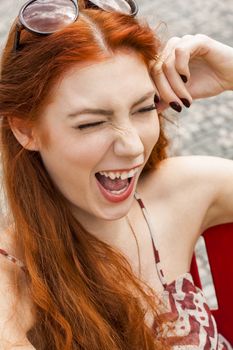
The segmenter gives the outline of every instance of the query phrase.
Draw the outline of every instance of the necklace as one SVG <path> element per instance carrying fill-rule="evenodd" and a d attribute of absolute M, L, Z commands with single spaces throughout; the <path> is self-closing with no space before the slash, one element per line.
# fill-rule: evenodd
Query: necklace
<path fill-rule="evenodd" d="M 139 278 L 141 278 L 141 264 L 140 253 L 138 241 L 135 233 L 131 223 L 128 216 L 126 214 L 126 219 L 129 226 L 136 242 L 137 247 L 137 251 L 139 266 Z"/>

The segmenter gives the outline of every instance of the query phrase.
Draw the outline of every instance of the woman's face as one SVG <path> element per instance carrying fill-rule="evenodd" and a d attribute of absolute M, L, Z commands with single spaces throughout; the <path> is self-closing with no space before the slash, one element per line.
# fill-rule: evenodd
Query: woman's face
<path fill-rule="evenodd" d="M 148 73 L 147 66 L 134 54 L 119 53 L 104 61 L 82 68 L 78 66 L 71 69 L 57 86 L 53 93 L 52 100 L 43 114 L 39 131 L 41 136 L 46 135 L 47 143 L 43 143 L 43 137 L 39 138 L 39 150 L 46 169 L 57 186 L 70 203 L 78 218 L 93 219 L 115 220 L 125 216 L 131 207 L 139 176 L 159 136 L 159 121 L 154 102 L 155 87 Z"/>

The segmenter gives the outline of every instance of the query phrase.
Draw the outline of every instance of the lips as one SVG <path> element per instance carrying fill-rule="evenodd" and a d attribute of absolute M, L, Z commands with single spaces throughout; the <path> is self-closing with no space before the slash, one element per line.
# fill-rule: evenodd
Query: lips
<path fill-rule="evenodd" d="M 104 171 L 100 171 L 95 174 L 97 184 L 99 189 L 101 193 L 108 201 L 113 202 L 119 202 L 124 200 L 129 197 L 133 190 L 137 174 L 141 165 L 139 165 L 130 169 L 112 170 Z"/>
<path fill-rule="evenodd" d="M 105 188 L 97 179 L 97 176 L 96 179 L 97 185 L 100 191 L 100 192 L 107 201 L 110 202 L 114 203 L 121 202 L 127 199 L 131 194 L 133 192 L 136 175 L 133 178 L 125 180 L 123 181 L 126 181 L 126 186 L 122 189 L 118 191 L 111 191 Z"/>

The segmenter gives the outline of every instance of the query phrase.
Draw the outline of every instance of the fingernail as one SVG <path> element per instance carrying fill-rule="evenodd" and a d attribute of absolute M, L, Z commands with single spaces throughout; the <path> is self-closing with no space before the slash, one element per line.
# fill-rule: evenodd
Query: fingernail
<path fill-rule="evenodd" d="M 180 98 L 180 99 L 185 107 L 189 108 L 191 104 L 190 103 L 186 98 Z"/>
<path fill-rule="evenodd" d="M 186 76 L 184 75 L 180 75 L 181 78 L 184 83 L 187 83 L 188 80 Z"/>
<path fill-rule="evenodd" d="M 171 108 L 178 112 L 181 112 L 182 110 L 182 108 L 178 102 L 172 102 L 169 104 Z"/>
<path fill-rule="evenodd" d="M 157 103 L 161 102 L 160 101 L 160 99 L 156 93 L 154 97 L 154 102 Z"/>

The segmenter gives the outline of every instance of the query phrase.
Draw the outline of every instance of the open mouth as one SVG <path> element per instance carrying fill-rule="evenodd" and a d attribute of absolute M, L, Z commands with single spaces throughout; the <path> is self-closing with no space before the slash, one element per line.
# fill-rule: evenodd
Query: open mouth
<path fill-rule="evenodd" d="M 100 173 L 96 173 L 95 175 L 98 181 L 105 190 L 113 194 L 117 195 L 121 194 L 127 190 L 132 179 L 132 177 L 126 178 L 127 179 L 117 178 L 111 179 L 110 177 L 103 175 Z"/>

